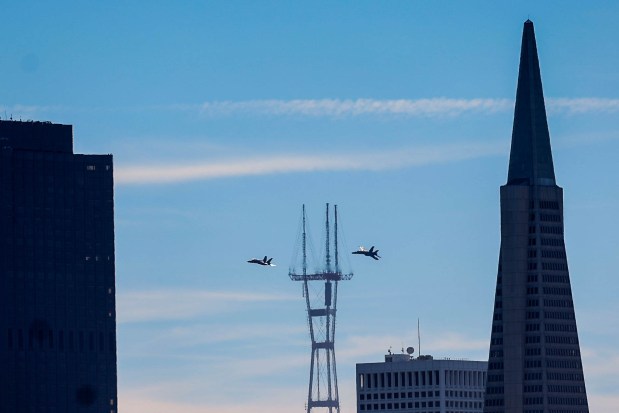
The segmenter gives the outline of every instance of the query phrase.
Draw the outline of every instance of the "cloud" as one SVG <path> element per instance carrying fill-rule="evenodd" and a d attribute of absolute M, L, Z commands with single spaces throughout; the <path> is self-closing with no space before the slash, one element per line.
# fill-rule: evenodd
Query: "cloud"
<path fill-rule="evenodd" d="M 119 410 L 128 413 L 168 413 L 172 412 L 193 413 L 261 413 L 267 411 L 271 413 L 289 413 L 294 410 L 300 410 L 290 407 L 295 406 L 302 405 L 303 401 L 302 395 L 291 394 L 290 392 L 284 392 L 280 394 L 273 394 L 271 400 L 262 400 L 258 399 L 246 400 L 240 400 L 232 398 L 226 402 L 195 402 L 193 403 L 181 400 L 177 397 L 171 398 L 164 398 L 155 392 L 125 391 L 121 389 L 119 393 Z"/>
<path fill-rule="evenodd" d="M 581 347 L 582 358 L 584 369 L 586 376 L 593 376 L 597 379 L 602 378 L 607 382 L 610 377 L 614 379 L 619 368 L 619 357 L 614 348 L 603 348 L 599 347 Z M 614 384 L 619 384 L 619 378 L 616 380 L 612 380 L 618 382 Z"/>
<path fill-rule="evenodd" d="M 372 116 L 429 117 L 451 117 L 469 114 L 480 114 L 489 115 L 513 110 L 514 100 L 503 98 L 476 98 L 464 99 L 439 97 L 437 98 L 405 99 L 374 99 L 370 98 L 350 99 L 327 98 L 323 99 L 262 99 L 239 101 L 209 101 L 199 104 L 177 104 L 141 107 L 76 107 L 56 105 L 42 106 L 21 104 L 7 105 L 0 105 L 0 111 L 8 116 L 12 115 L 14 119 L 32 119 L 53 113 L 114 112 L 149 112 L 172 111 L 193 112 L 209 117 L 234 116 L 287 116 L 340 118 L 345 117 Z M 619 113 L 619 99 L 605 98 L 546 98 L 546 106 L 549 111 L 560 114 L 611 113 Z"/>
<path fill-rule="evenodd" d="M 240 303 L 250 303 L 295 300 L 296 297 L 278 294 L 268 294 L 237 292 L 224 292 L 181 290 L 153 290 L 151 291 L 144 291 L 120 293 L 117 298 L 119 323 L 143 322 L 188 319 L 207 314 L 215 314 L 234 310 Z"/>
<path fill-rule="evenodd" d="M 305 338 L 306 330 L 304 326 L 296 325 L 255 323 L 247 324 L 236 323 L 233 325 L 217 323 L 211 324 L 196 324 L 177 326 L 164 330 L 164 337 L 167 342 L 177 348 L 183 348 L 194 347 L 224 342 L 231 343 L 237 343 L 258 342 L 262 340 L 269 340 L 270 343 L 277 342 L 281 342 L 281 345 L 289 345 L 294 342 L 299 340 L 299 337 Z"/>
<path fill-rule="evenodd" d="M 205 102 L 200 105 L 175 105 L 175 109 L 196 111 L 208 116 L 257 115 L 280 116 L 329 117 L 352 117 L 370 115 L 393 115 L 409 117 L 450 117 L 468 114 L 491 114 L 513 110 L 515 100 L 500 98 L 483 98 L 461 99 L 440 97 L 440 98 L 382 100 L 378 99 L 307 99 L 277 100 L 273 99 L 238 101 L 221 101 Z M 549 111 L 556 113 L 576 114 L 593 113 L 619 113 L 619 99 L 597 98 L 548 98 L 545 103 Z"/>
<path fill-rule="evenodd" d="M 414 100 L 406 99 L 383 100 L 371 99 L 309 99 L 273 100 L 223 101 L 206 102 L 198 106 L 187 106 L 180 105 L 176 108 L 197 110 L 204 115 L 215 116 L 245 114 L 280 116 L 337 117 L 372 115 L 392 115 L 432 117 L 437 116 L 455 116 L 467 113 L 483 113 L 488 114 L 508 110 L 513 107 L 513 102 L 508 99 L 485 99 L 481 98 L 467 99 L 441 98 L 431 98 Z"/>
<path fill-rule="evenodd" d="M 547 106 L 549 111 L 555 113 L 565 113 L 569 115 L 591 113 L 615 113 L 619 112 L 619 99 L 589 98 L 549 98 L 547 101 Z"/>
<path fill-rule="evenodd" d="M 192 397 L 187 397 L 187 386 L 193 390 L 203 392 L 208 389 L 208 384 L 202 380 L 196 379 L 195 381 L 179 383 L 178 381 L 163 383 L 157 387 L 119 388 L 119 411 L 126 413 L 167 413 L 171 412 L 194 413 L 261 413 L 265 412 L 274 413 L 288 413 L 296 411 L 301 411 L 307 398 L 307 382 L 300 386 L 296 383 L 286 386 L 276 386 L 270 385 L 268 380 L 257 381 L 242 387 L 243 391 L 238 392 L 239 386 L 229 382 L 225 384 L 226 390 L 236 395 L 223 400 L 219 398 L 204 400 L 196 400 Z M 356 412 L 355 393 L 355 380 L 340 381 L 340 395 L 341 413 L 352 413 Z"/>
<path fill-rule="evenodd" d="M 588 396 L 589 408 L 591 412 L 602 413 L 617 413 L 617 406 L 619 406 L 619 395 L 611 394 L 593 394 L 589 393 Z"/>
<path fill-rule="evenodd" d="M 507 150 L 506 141 L 498 143 L 483 143 L 451 144 L 413 148 L 404 148 L 396 151 L 306 155 L 292 154 L 275 156 L 253 157 L 242 159 L 232 159 L 225 161 L 207 161 L 190 165 L 182 164 L 171 164 L 136 166 L 118 166 L 115 171 L 115 184 L 161 184 L 178 182 L 285 173 L 332 171 L 359 171 L 364 170 L 375 171 L 458 161 L 502 154 Z"/>
<path fill-rule="evenodd" d="M 182 377 L 174 377 L 167 374 L 163 376 L 151 376 L 143 379 L 119 382 L 119 409 L 127 413 L 157 412 L 218 413 L 239 412 L 256 413 L 260 412 L 287 413 L 301 409 L 307 398 L 307 392 L 310 354 L 308 350 L 303 356 L 291 357 L 274 354 L 255 365 L 250 357 L 239 357 L 223 360 L 219 365 L 209 366 L 208 370 L 200 369 L 199 365 L 189 370 Z M 342 413 L 355 413 L 355 383 L 354 374 L 351 370 L 350 374 L 340 374 L 338 378 L 341 409 Z M 244 361 L 249 361 L 251 365 L 242 366 Z"/>
<path fill-rule="evenodd" d="M 271 356 L 257 355 L 253 357 L 219 357 L 211 359 L 214 364 L 193 363 L 186 375 L 175 378 L 167 377 L 168 381 L 153 377 L 154 383 L 148 384 L 149 379 L 120 386 L 119 403 L 123 411 L 128 413 L 180 411 L 189 413 L 234 412 L 242 411 L 250 413 L 266 411 L 277 413 L 289 412 L 302 404 L 306 396 L 309 352 L 294 351 L 293 353 L 275 354 Z M 355 411 L 354 363 L 366 361 L 364 356 L 372 356 L 370 362 L 381 362 L 383 354 L 379 349 L 387 350 L 391 344 L 400 343 L 402 337 L 395 335 L 365 335 L 342 339 L 338 347 L 338 366 L 349 374 L 339 374 L 340 401 L 342 405 L 342 412 L 351 413 Z M 469 351 L 482 352 L 487 355 L 488 340 L 475 338 L 459 332 L 446 332 L 434 335 L 423 346 L 433 351 L 448 351 L 454 356 L 466 356 Z M 593 389 L 592 383 L 595 375 L 585 370 L 588 381 L 588 397 L 591 410 L 601 413 L 615 412 L 619 397 L 611 393 Z M 234 389 L 243 388 L 243 392 L 239 393 Z M 400 350 L 394 346 L 394 352 Z"/>

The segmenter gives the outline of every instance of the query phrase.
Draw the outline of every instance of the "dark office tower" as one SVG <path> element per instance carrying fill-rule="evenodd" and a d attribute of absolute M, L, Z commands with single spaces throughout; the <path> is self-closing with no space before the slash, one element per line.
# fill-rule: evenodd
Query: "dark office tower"
<path fill-rule="evenodd" d="M 116 364 L 114 237 L 112 155 L 73 155 L 72 126 L 38 122 L 0 121 L 0 413 L 52 413 L 117 412 Z"/>
<path fill-rule="evenodd" d="M 533 24 L 528 20 L 524 25 L 508 177 L 507 184 L 501 187 L 501 242 L 490 349 L 484 413 L 587 413 L 588 406 L 563 235 L 563 200 L 562 189 L 556 185 Z"/>

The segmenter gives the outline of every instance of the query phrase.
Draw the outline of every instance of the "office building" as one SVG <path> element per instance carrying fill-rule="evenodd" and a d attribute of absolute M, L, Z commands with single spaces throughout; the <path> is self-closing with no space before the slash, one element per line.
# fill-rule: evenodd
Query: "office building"
<path fill-rule="evenodd" d="M 115 413 L 117 409 L 113 180 L 112 156 L 73 154 L 72 126 L 40 122 L 0 121 L 0 345 L 0 411 L 10 413 L 74 413 L 96 412 Z"/>
<path fill-rule="evenodd" d="M 384 362 L 374 363 L 361 363 L 356 365 L 357 412 L 439 413 L 482 413 L 483 407 L 487 363 L 482 361 L 435 359 L 431 356 L 427 355 L 414 358 L 407 354 L 387 354 Z"/>
<path fill-rule="evenodd" d="M 588 413 L 588 405 L 564 240 L 563 189 L 556 185 L 533 23 L 527 20 L 524 25 L 507 184 L 500 188 L 501 218 L 501 240 L 489 355 L 488 376 L 484 413 Z"/>

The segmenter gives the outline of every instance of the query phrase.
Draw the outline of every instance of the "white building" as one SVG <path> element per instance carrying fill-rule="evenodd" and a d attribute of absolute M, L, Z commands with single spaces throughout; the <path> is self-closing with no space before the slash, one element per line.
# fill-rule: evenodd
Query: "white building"
<path fill-rule="evenodd" d="M 443 359 L 439 360 L 427 355 L 414 358 L 407 354 L 386 354 L 385 362 L 373 363 L 360 363 L 356 365 L 357 411 L 413 413 L 472 413 L 483 412 L 487 362 L 478 361 Z"/>

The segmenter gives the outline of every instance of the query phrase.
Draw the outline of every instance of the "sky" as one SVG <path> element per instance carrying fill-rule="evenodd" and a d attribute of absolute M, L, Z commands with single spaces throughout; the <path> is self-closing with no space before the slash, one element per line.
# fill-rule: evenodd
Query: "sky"
<path fill-rule="evenodd" d="M 500 237 L 499 189 L 506 181 L 522 26 L 529 17 L 535 26 L 557 181 L 564 190 L 565 236 L 590 408 L 595 413 L 614 413 L 619 402 L 618 305 L 619 191 L 619 115 L 619 3 L 612 1 L 283 1 L 27 1 L 3 2 L 0 18 L 0 117 L 73 124 L 75 153 L 114 154 L 119 412 L 302 413 L 307 396 L 310 344 L 301 285 L 288 279 L 288 268 L 296 259 L 302 205 L 306 204 L 310 236 L 318 258 L 324 241 L 324 203 L 338 204 L 342 265 L 355 276 L 339 286 L 336 351 L 342 413 L 355 412 L 354 363 L 381 361 L 387 350 L 417 345 L 417 319 L 420 323 L 422 355 L 487 360 Z M 381 261 L 349 254 L 360 245 L 380 248 Z M 276 268 L 246 264 L 247 259 L 271 255 Z"/>

